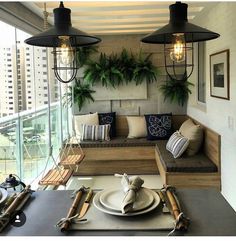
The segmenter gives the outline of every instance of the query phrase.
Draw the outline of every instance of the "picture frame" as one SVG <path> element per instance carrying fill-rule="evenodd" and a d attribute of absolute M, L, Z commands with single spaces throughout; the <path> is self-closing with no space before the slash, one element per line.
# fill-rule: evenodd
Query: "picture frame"
<path fill-rule="evenodd" d="M 230 89 L 229 83 L 230 85 L 229 78 L 229 49 L 226 49 L 226 50 L 215 53 L 210 55 L 210 95 L 213 97 L 229 100 L 230 98 L 229 87 Z"/>

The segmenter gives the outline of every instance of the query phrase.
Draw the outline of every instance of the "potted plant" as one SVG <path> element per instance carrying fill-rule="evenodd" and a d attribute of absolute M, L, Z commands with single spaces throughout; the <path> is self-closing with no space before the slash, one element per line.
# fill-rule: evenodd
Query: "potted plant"
<path fill-rule="evenodd" d="M 160 86 L 160 90 L 161 90 L 164 96 L 164 100 L 168 99 L 171 103 L 173 102 L 178 103 L 178 104 L 183 106 L 188 99 L 189 95 L 190 94 L 192 93 L 190 89 L 189 90 L 189 86 L 193 86 L 193 84 L 186 79 L 186 80 L 182 80 L 169 79 L 166 83 Z"/>
<path fill-rule="evenodd" d="M 87 83 L 80 83 L 82 82 L 78 79 L 76 79 L 75 82 L 74 86 L 69 86 L 69 92 L 67 93 L 63 96 L 64 101 L 64 105 L 68 104 L 71 108 L 73 102 L 78 105 L 79 110 L 80 112 L 82 108 L 86 102 L 93 101 L 94 103 L 94 99 L 92 95 L 95 91 L 91 89 L 89 84 Z M 72 92 L 73 94 L 73 100 L 72 97 Z"/>
<path fill-rule="evenodd" d="M 150 83 L 154 81 L 156 81 L 156 76 L 158 69 L 153 65 L 151 60 L 150 59 L 150 58 L 152 54 L 149 54 L 146 56 L 145 57 L 141 50 L 136 61 L 134 70 L 133 75 L 133 79 L 136 83 L 136 85 L 140 84 L 145 80 L 146 80 Z"/>

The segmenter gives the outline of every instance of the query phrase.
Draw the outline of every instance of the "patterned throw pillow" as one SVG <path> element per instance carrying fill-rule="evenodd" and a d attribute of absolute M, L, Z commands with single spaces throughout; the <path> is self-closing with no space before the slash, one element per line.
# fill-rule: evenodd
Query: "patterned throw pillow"
<path fill-rule="evenodd" d="M 166 114 L 155 114 L 145 115 L 146 122 L 147 128 L 147 139 L 150 140 L 159 140 L 168 139 L 172 133 L 172 114 L 170 113 Z"/>
<path fill-rule="evenodd" d="M 179 131 L 177 131 L 173 133 L 169 139 L 166 145 L 166 149 L 170 152 L 171 152 L 174 158 L 178 158 L 179 157 L 184 153 L 187 148 L 189 144 L 189 139 L 188 139 L 180 134 Z"/>
<path fill-rule="evenodd" d="M 82 124 L 82 133 L 81 140 L 92 140 L 96 141 L 97 140 L 101 140 L 110 141 L 109 130 L 110 132 L 110 124 L 106 125 L 90 125 Z"/>
<path fill-rule="evenodd" d="M 110 136 L 111 138 L 116 137 L 116 112 L 112 112 L 108 113 L 98 113 L 99 121 L 99 125 L 104 125 L 109 124 L 111 125 L 110 132 Z"/>

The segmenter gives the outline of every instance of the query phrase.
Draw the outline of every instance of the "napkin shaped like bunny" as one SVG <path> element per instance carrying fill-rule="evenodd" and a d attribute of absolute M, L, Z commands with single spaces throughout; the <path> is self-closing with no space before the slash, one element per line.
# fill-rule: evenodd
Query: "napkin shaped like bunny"
<path fill-rule="evenodd" d="M 122 175 L 118 175 L 121 176 L 122 176 L 121 182 L 125 195 L 123 199 L 121 209 L 122 213 L 126 213 L 130 211 L 132 211 L 134 202 L 136 201 L 136 194 L 139 190 L 144 182 L 145 181 L 138 176 L 134 176 L 128 177 L 129 176 L 125 173 Z M 117 174 L 116 176 L 118 176 Z"/>

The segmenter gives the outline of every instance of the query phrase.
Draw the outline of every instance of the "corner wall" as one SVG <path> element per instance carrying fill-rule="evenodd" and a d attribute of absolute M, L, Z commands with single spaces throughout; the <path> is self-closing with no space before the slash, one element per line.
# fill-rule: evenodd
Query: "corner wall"
<path fill-rule="evenodd" d="M 236 210 L 236 132 L 236 23 L 236 2 L 223 2 L 217 4 L 209 10 L 209 12 L 197 18 L 194 23 L 220 34 L 220 38 L 206 42 L 205 76 L 206 80 L 206 106 L 202 107 L 196 103 L 196 92 L 197 81 L 196 70 L 190 79 L 196 85 L 193 89 L 193 93 L 190 98 L 187 107 L 187 114 L 219 133 L 221 136 L 221 169 L 222 193 L 231 206 Z M 230 100 L 226 100 L 212 97 L 210 95 L 210 78 L 209 55 L 226 49 L 230 49 Z M 229 117 L 232 121 L 232 125 L 229 125 Z"/>
<path fill-rule="evenodd" d="M 107 112 L 114 111 L 121 115 L 139 115 L 157 113 L 167 113 L 171 112 L 174 114 L 186 114 L 186 106 L 180 106 L 176 104 L 172 104 L 167 101 L 164 102 L 163 96 L 158 89 L 159 85 L 164 81 L 165 81 L 166 77 L 163 67 L 160 67 L 160 73 L 157 77 L 157 82 L 147 84 L 147 98 L 143 99 L 127 100 L 130 98 L 119 100 L 98 100 L 85 105 L 80 112 L 75 105 L 74 114 L 83 114 L 91 112 Z M 159 66 L 163 66 L 163 45 L 158 45 L 144 44 L 139 41 L 144 35 L 115 35 L 111 36 L 108 35 L 104 36 L 99 36 L 103 41 L 99 44 L 98 53 L 90 58 L 98 58 L 100 52 L 106 53 L 108 56 L 112 53 L 120 53 L 124 47 L 128 51 L 130 51 L 134 54 L 138 54 L 142 47 L 143 53 L 153 53 L 151 58 L 154 65 Z M 132 92 L 135 92 L 135 86 L 125 85 L 128 94 L 132 94 Z M 103 88 L 103 92 L 105 87 L 92 87 L 96 92 Z M 81 68 L 79 75 L 83 76 L 82 70 Z"/>

